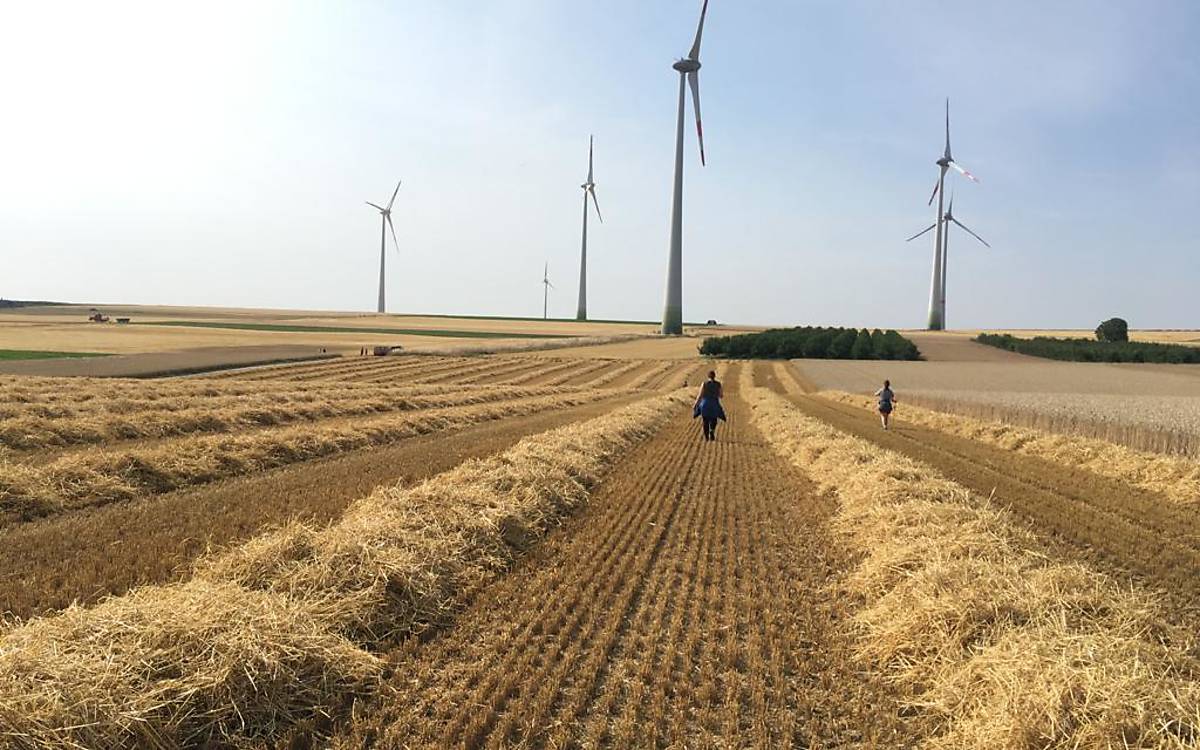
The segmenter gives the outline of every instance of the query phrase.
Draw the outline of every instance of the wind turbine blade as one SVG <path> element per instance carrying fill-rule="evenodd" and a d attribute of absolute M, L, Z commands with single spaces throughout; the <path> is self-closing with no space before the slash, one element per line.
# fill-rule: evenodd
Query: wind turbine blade
<path fill-rule="evenodd" d="M 956 162 L 951 160 L 948 165 L 975 183 L 979 183 L 979 179 Z"/>
<path fill-rule="evenodd" d="M 951 221 L 970 234 L 987 247 L 991 248 L 990 244 L 988 243 L 982 238 L 955 218 L 952 218 Z"/>
<path fill-rule="evenodd" d="M 590 184 L 593 182 L 593 137 L 589 136 L 589 165 L 587 183 Z"/>
<path fill-rule="evenodd" d="M 708 0 L 704 0 L 697 30 L 693 45 L 689 53 L 689 58 L 693 60 L 698 60 L 700 51 L 702 34 L 708 5 Z"/>
<path fill-rule="evenodd" d="M 389 201 L 387 210 L 391 210 L 398 192 L 401 183 L 399 180 L 398 182 L 390 201 Z"/>
<path fill-rule="evenodd" d="M 695 113 L 699 147 L 702 166 L 706 165 L 703 137 L 699 92 L 698 75 L 698 71 L 690 71 L 687 75 L 688 80 L 691 90 Z M 707 5 L 707 0 L 705 0 L 705 4 Z"/>
<path fill-rule="evenodd" d="M 393 237 L 394 245 L 396 252 L 399 253 L 398 241 L 396 235 L 390 212 L 384 214 L 389 228 Z"/>
<path fill-rule="evenodd" d="M 935 185 L 928 202 L 927 205 L 932 205 L 934 198 L 936 198 L 941 182 L 939 178 L 939 182 L 935 182 Z"/>
<path fill-rule="evenodd" d="M 945 104 L 945 143 L 944 158 L 950 161 L 951 157 L 950 136 L 949 113 L 949 100 L 947 96 Z"/>
<path fill-rule="evenodd" d="M 936 223 L 931 225 L 927 228 L 916 234 L 906 239 L 906 243 L 913 240 L 932 230 L 936 227 Z"/>
<path fill-rule="evenodd" d="M 601 223 L 603 223 L 602 215 L 601 214 L 596 197 L 596 194 L 594 188 L 590 188 L 588 191 L 590 193 L 597 215 L 597 216 Z"/>
<path fill-rule="evenodd" d="M 382 212 L 386 212 L 386 209 L 382 208 L 382 207 L 368 201 L 364 202 L 370 206 Z"/>

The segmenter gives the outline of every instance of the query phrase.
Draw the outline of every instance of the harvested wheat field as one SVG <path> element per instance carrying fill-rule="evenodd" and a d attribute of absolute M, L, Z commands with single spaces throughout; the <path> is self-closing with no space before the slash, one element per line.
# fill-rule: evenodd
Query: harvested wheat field
<path fill-rule="evenodd" d="M 809 371 L 784 362 L 715 362 L 679 357 L 649 341 L 599 345 L 594 350 L 337 358 L 162 380 L 10 377 L 0 382 L 0 608 L 0 745 L 22 748 L 321 747 L 667 747 L 1190 748 L 1200 739 L 1199 538 L 1194 462 L 1185 458 L 901 405 L 895 431 L 880 430 L 863 395 L 818 391 Z M 689 407 L 705 371 L 715 367 L 725 382 L 728 419 L 713 443 L 701 441 Z M 613 354 L 635 345 L 641 356 Z"/>

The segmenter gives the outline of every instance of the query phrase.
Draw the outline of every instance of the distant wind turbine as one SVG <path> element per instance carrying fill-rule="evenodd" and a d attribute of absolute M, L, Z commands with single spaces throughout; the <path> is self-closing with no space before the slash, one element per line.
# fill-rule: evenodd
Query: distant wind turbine
<path fill-rule="evenodd" d="M 942 218 L 942 222 L 945 226 L 943 231 L 941 281 L 939 300 L 943 323 L 945 322 L 946 300 L 946 288 L 949 236 L 949 224 L 957 225 L 976 239 L 986 247 L 991 248 L 990 244 L 956 218 L 953 214 L 954 197 L 953 192 L 948 207 Z M 908 239 L 905 242 L 911 241 L 938 227 L 938 221 Z"/>
<path fill-rule="evenodd" d="M 397 195 L 401 183 L 398 181 L 396 188 L 386 208 L 367 201 L 366 204 L 378 210 L 381 215 L 381 247 L 379 279 L 377 313 L 385 313 L 385 274 L 386 240 L 387 230 L 390 228 L 396 250 L 399 254 L 398 243 L 391 217 L 391 210 Z"/>
<path fill-rule="evenodd" d="M 928 321 L 928 330 L 941 330 L 945 328 L 944 289 L 944 254 L 943 231 L 945 178 L 948 170 L 952 168 L 972 181 L 978 183 L 978 179 L 954 160 L 951 153 L 949 115 L 949 101 L 947 97 L 945 120 L 945 146 L 943 156 L 936 162 L 940 168 L 939 177 L 927 205 L 932 205 L 934 198 L 938 198 L 938 207 L 934 226 L 935 230 L 935 251 L 932 275 Z"/>
<path fill-rule="evenodd" d="M 700 111 L 698 72 L 701 66 L 699 56 L 708 0 L 703 0 L 700 18 L 693 44 L 686 58 L 678 60 L 672 67 L 680 73 L 673 192 L 671 215 L 670 246 L 665 302 L 662 329 L 662 334 L 681 334 L 683 329 L 682 306 L 682 221 L 683 153 L 685 102 L 685 88 L 690 85 L 694 108 L 701 164 L 705 165 L 705 156 Z"/>
<path fill-rule="evenodd" d="M 595 192 L 595 184 L 593 178 L 593 138 L 589 136 L 589 163 L 587 179 L 581 186 L 583 190 L 583 205 L 582 238 L 580 272 L 577 313 L 577 320 L 587 321 L 587 230 L 589 209 L 588 204 L 589 193 L 595 208 L 598 219 L 603 223 Z"/>
<path fill-rule="evenodd" d="M 548 261 L 544 268 L 544 274 L 542 283 L 544 290 L 543 318 L 548 320 L 548 293 L 551 288 L 555 288 L 548 278 Z"/>

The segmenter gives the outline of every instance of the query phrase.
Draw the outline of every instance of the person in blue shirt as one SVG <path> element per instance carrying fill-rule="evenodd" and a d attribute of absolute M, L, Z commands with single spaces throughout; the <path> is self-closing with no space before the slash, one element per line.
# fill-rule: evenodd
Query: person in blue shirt
<path fill-rule="evenodd" d="M 707 380 L 702 384 L 693 409 L 693 418 L 700 416 L 703 421 L 703 440 L 708 441 L 715 441 L 715 431 L 718 420 L 725 420 L 726 416 L 721 403 L 723 396 L 723 386 L 716 378 L 715 371 L 709 371 Z"/>

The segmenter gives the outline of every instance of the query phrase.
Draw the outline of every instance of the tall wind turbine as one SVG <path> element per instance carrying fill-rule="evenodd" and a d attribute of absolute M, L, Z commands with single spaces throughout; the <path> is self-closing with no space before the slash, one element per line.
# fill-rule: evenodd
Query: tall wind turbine
<path fill-rule="evenodd" d="M 544 268 L 544 275 L 542 283 L 544 290 L 543 318 L 548 320 L 548 293 L 551 288 L 554 288 L 552 283 L 548 280 L 548 261 Z"/>
<path fill-rule="evenodd" d="M 955 162 L 951 154 L 949 116 L 949 101 L 947 97 L 946 102 L 945 129 L 945 146 L 943 156 L 936 162 L 940 168 L 939 177 L 928 203 L 931 206 L 935 197 L 939 200 L 935 222 L 935 251 L 931 284 L 928 323 L 928 330 L 942 330 L 945 326 L 944 293 L 944 250 L 943 246 L 944 192 L 944 183 L 947 172 L 951 167 L 972 181 L 978 183 L 978 179 L 968 171 Z"/>
<path fill-rule="evenodd" d="M 390 228 L 397 254 L 399 253 L 397 241 L 391 217 L 391 210 L 397 195 L 401 183 L 398 181 L 396 188 L 386 208 L 367 201 L 366 204 L 378 210 L 381 215 L 381 247 L 378 294 L 377 313 L 385 313 L 385 276 L 386 240 L 387 230 Z"/>
<path fill-rule="evenodd" d="M 701 66 L 699 59 L 701 40 L 708 0 L 704 0 L 694 41 L 687 57 L 679 60 L 671 67 L 680 73 L 672 207 L 671 212 L 670 247 L 662 334 L 681 334 L 683 329 L 682 308 L 682 219 L 683 153 L 685 100 L 685 86 L 691 87 L 697 130 L 701 164 L 705 165 L 705 157 L 700 112 L 698 72 Z"/>
<path fill-rule="evenodd" d="M 950 224 L 957 225 L 976 239 L 986 247 L 991 248 L 990 244 L 956 218 L 953 214 L 953 204 L 954 198 L 953 192 L 948 207 L 941 220 L 944 225 L 942 244 L 942 263 L 939 296 L 939 300 L 943 323 L 945 322 L 947 265 L 948 261 L 949 229 Z M 938 221 L 906 240 L 911 241 L 938 227 Z"/>
<path fill-rule="evenodd" d="M 589 193 L 595 208 L 598 218 L 602 222 L 602 218 L 596 197 L 593 176 L 593 138 L 589 136 L 589 163 L 587 179 L 581 186 L 583 190 L 583 205 L 582 238 L 580 272 L 577 313 L 577 320 L 587 321 L 587 228 L 589 208 L 588 203 Z"/>

